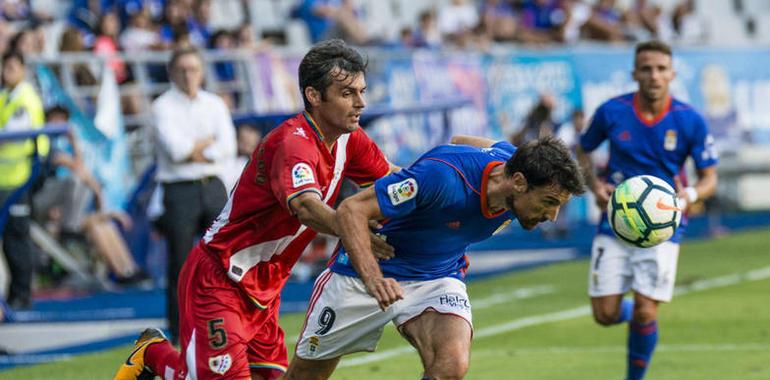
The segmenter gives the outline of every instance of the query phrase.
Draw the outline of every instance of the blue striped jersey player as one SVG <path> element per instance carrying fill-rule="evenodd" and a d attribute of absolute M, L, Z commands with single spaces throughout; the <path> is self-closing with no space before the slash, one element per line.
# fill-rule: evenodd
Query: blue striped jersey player
<path fill-rule="evenodd" d="M 345 248 L 338 252 L 329 269 L 317 279 L 295 355 L 288 372 L 289 378 L 315 374 L 314 378 L 326 378 L 331 375 L 340 357 L 353 352 L 374 350 L 386 323 L 392 322 L 421 355 L 425 378 L 462 378 L 467 370 L 472 332 L 471 304 L 463 281 L 469 262 L 465 252 L 470 244 L 488 238 L 514 220 L 529 231 L 546 220 L 555 220 L 561 207 L 573 195 L 583 192 L 583 182 L 576 163 L 565 146 L 551 136 L 527 143 L 518 148 L 508 143 L 459 135 L 453 141 L 468 144 L 439 146 L 424 154 L 410 167 L 376 181 L 374 186 L 344 201 L 340 206 L 336 217 L 337 229 Z M 376 231 L 395 249 L 395 256 L 389 260 L 377 262 L 372 254 L 370 243 L 360 241 L 364 237 L 369 238 L 368 220 L 380 220 L 384 227 Z"/>
<path fill-rule="evenodd" d="M 638 91 L 613 98 L 601 105 L 595 113 L 589 126 L 580 139 L 579 157 L 584 167 L 592 168 L 590 157 L 585 153 L 592 151 L 605 141 L 609 141 L 609 159 L 604 177 L 597 179 L 592 170 L 585 170 L 587 184 L 595 195 L 600 209 L 605 210 L 610 195 L 615 186 L 627 178 L 639 175 L 651 175 L 661 178 L 677 190 L 680 202 L 685 208 L 699 199 L 707 198 L 715 191 L 717 180 L 715 166 L 718 160 L 713 141 L 702 117 L 689 105 L 670 96 L 668 92 L 669 82 L 675 78 L 670 47 L 657 41 L 640 43 L 636 49 L 633 77 L 638 84 Z M 592 246 L 592 256 L 589 274 L 589 289 L 595 321 L 604 326 L 630 321 L 627 367 L 627 380 L 643 379 L 657 342 L 658 330 L 656 321 L 658 304 L 672 300 L 681 235 L 684 231 L 685 220 L 671 240 L 650 248 L 637 248 L 625 245 L 614 236 L 604 212 Z M 683 168 L 687 158 L 692 158 L 698 177 L 697 183 L 688 187 Z M 634 292 L 633 300 L 623 300 L 623 296 L 630 291 Z"/>

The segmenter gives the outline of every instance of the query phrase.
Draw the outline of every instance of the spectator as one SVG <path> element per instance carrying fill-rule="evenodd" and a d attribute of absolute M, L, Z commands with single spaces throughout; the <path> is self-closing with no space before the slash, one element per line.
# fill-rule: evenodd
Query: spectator
<path fill-rule="evenodd" d="M 702 20 L 695 14 L 695 7 L 696 5 L 694 0 L 683 0 L 674 9 L 672 17 L 672 25 L 676 39 L 681 42 L 686 43 L 700 43 L 705 42 L 706 30 Z"/>
<path fill-rule="evenodd" d="M 228 163 L 235 158 L 236 149 L 234 129 L 230 113 L 221 98 L 202 89 L 203 75 L 203 60 L 196 50 L 189 48 L 174 51 L 169 64 L 169 73 L 173 83 L 172 87 L 152 103 L 157 142 L 158 178 L 164 191 L 163 202 L 165 213 L 161 218 L 160 224 L 169 246 L 167 298 L 169 327 L 174 341 L 178 340 L 177 279 L 182 265 L 193 244 L 195 236 L 201 233 L 217 216 L 227 200 L 227 193 L 221 179 L 217 177 Z"/>
<path fill-rule="evenodd" d="M 123 49 L 127 52 L 143 51 L 160 48 L 160 38 L 157 32 L 153 29 L 149 13 L 145 11 L 135 13 L 131 16 L 129 26 L 121 33 L 119 41 Z"/>
<path fill-rule="evenodd" d="M 120 50 L 118 44 L 117 39 L 120 28 L 119 21 L 117 14 L 113 12 L 107 12 L 100 17 L 96 29 L 96 38 L 94 42 L 93 49 L 95 54 L 106 57 L 108 66 L 114 71 L 116 79 L 118 83 L 124 83 L 128 78 L 128 73 L 124 61 L 120 58 L 116 56 Z"/>
<path fill-rule="evenodd" d="M 4 20 L 11 21 L 25 21 L 29 19 L 30 13 L 30 8 L 29 4 L 27 0 L 5 0 L 0 3 L 0 14 Z"/>
<path fill-rule="evenodd" d="M 190 13 L 190 9 L 186 7 L 183 3 L 178 0 L 169 0 L 164 7 L 164 15 L 161 26 L 159 30 L 161 41 L 166 47 L 170 47 L 175 44 L 177 32 L 182 29 L 187 30 L 187 19 Z"/>
<path fill-rule="evenodd" d="M 235 48 L 236 44 L 235 40 L 230 32 L 225 30 L 219 30 L 212 35 L 209 45 L 209 48 L 217 51 L 226 52 Z M 218 80 L 223 81 L 231 81 L 235 79 L 235 64 L 231 61 L 221 61 L 215 63 L 215 72 Z"/>
<path fill-rule="evenodd" d="M 497 41 L 513 41 L 516 36 L 518 24 L 516 18 L 517 14 L 510 1 L 502 0 L 486 0 L 482 6 L 481 32 L 490 40 Z"/>
<path fill-rule="evenodd" d="M 9 50 L 21 53 L 25 59 L 38 54 L 42 51 L 42 47 L 39 45 L 39 41 L 33 28 L 26 27 L 13 36 L 10 42 Z"/>
<path fill-rule="evenodd" d="M 307 23 L 313 43 L 326 39 L 339 38 L 357 44 L 364 44 L 369 40 L 364 26 L 361 22 L 362 11 L 354 5 L 352 0 L 302 0 L 296 11 L 297 15 Z"/>
<path fill-rule="evenodd" d="M 238 48 L 253 51 L 261 51 L 268 50 L 270 46 L 269 40 L 265 39 L 258 41 L 251 25 L 247 23 L 244 23 L 236 29 L 235 33 L 236 43 Z"/>
<path fill-rule="evenodd" d="M 243 124 L 238 126 L 237 131 L 237 156 L 226 168 L 224 176 L 225 185 L 229 193 L 236 183 L 240 176 L 245 166 L 262 138 L 262 134 L 258 128 L 250 124 Z"/>
<path fill-rule="evenodd" d="M 661 34 L 665 33 L 659 20 L 663 12 L 660 7 L 645 0 L 635 0 L 632 6 L 625 12 L 624 16 L 626 32 L 633 40 L 647 40 L 655 38 L 660 40 Z"/>
<path fill-rule="evenodd" d="M 29 202 L 29 195 L 25 193 L 10 206 L 8 218 L 3 233 L 3 249 L 10 272 L 11 280 L 7 301 L 11 307 L 24 309 L 31 307 L 31 286 L 34 269 L 34 260 L 29 228 L 30 207 Z M 26 70 L 24 57 L 21 53 L 12 51 L 2 55 L 2 90 L 0 94 L 0 131 L 8 132 L 42 128 L 44 124 L 44 114 L 40 98 L 31 84 L 25 81 Z M 41 135 L 35 144 L 31 139 L 22 141 L 4 142 L 0 147 L 0 201 L 3 205 L 13 193 L 30 179 L 32 166 L 30 159 L 36 144 L 39 155 L 47 155 L 49 148 L 49 139 Z"/>
<path fill-rule="evenodd" d="M 57 139 L 57 143 L 51 153 L 50 161 L 54 169 L 53 175 L 45 181 L 42 189 L 36 193 L 33 199 L 36 219 L 48 226 L 48 231 L 61 239 L 64 236 L 78 236 L 82 233 L 91 244 L 96 254 L 105 260 L 109 269 L 115 276 L 115 282 L 122 284 L 132 284 L 149 278 L 136 265 L 126 244 L 114 222 L 118 222 L 125 229 L 129 229 L 131 225 L 129 217 L 123 212 L 108 212 L 103 209 L 101 186 L 85 165 L 75 132 L 71 129 L 65 139 Z M 67 109 L 57 105 L 46 112 L 46 120 L 50 123 L 69 123 L 69 113 Z"/>
<path fill-rule="evenodd" d="M 74 28 L 67 28 L 62 35 L 59 46 L 59 51 L 64 53 L 71 52 L 82 52 L 86 51 L 83 40 L 83 36 L 79 30 Z M 76 63 L 73 67 L 74 78 L 75 82 L 78 86 L 91 86 L 96 85 L 97 81 L 89 67 L 84 63 Z"/>
<path fill-rule="evenodd" d="M 621 42 L 625 40 L 624 30 L 622 15 L 615 5 L 615 0 L 599 0 L 596 4 L 593 9 L 592 15 L 584 25 L 584 33 L 587 38 L 597 40 L 611 42 Z"/>
<path fill-rule="evenodd" d="M 187 18 L 187 25 L 190 35 L 190 39 L 193 45 L 202 49 L 206 48 L 211 37 L 211 32 L 208 26 L 210 16 L 211 0 L 196 0 L 193 10 L 192 15 Z"/>
<path fill-rule="evenodd" d="M 581 29 L 590 18 L 592 14 L 591 6 L 580 0 L 564 0 L 562 3 L 562 9 L 564 10 L 565 20 L 562 26 L 559 40 L 568 44 L 577 43 L 580 38 Z"/>
<path fill-rule="evenodd" d="M 521 16 L 521 30 L 519 34 L 519 39 L 525 43 L 547 43 L 560 41 L 562 37 L 560 32 L 566 20 L 566 15 L 564 10 L 557 0 L 528 0 L 523 4 Z"/>
<path fill-rule="evenodd" d="M 469 42 L 473 31 L 479 24 L 479 14 L 474 4 L 469 3 L 465 0 L 452 0 L 449 5 L 439 8 L 438 15 L 438 28 L 443 38 L 462 46 Z"/>
<path fill-rule="evenodd" d="M 415 47 L 432 48 L 439 47 L 442 42 L 442 37 L 437 24 L 435 12 L 431 9 L 427 9 L 422 12 L 419 17 L 419 24 L 417 29 L 414 34 L 413 41 Z"/>
<path fill-rule="evenodd" d="M 558 128 L 556 135 L 573 153 L 575 153 L 579 138 L 585 126 L 585 115 L 582 109 L 575 109 L 572 113 L 570 121 L 563 124 Z"/>
<path fill-rule="evenodd" d="M 4 22 L 0 22 L 0 55 L 10 50 L 10 44 L 12 39 L 14 35 L 14 30 L 12 26 L 8 23 Z"/>
<path fill-rule="evenodd" d="M 544 136 L 553 134 L 556 128 L 556 124 L 552 118 L 553 110 L 555 106 L 555 100 L 553 96 L 549 94 L 542 94 L 538 101 L 526 117 L 523 125 L 515 135 L 511 139 L 514 145 L 520 146 L 529 141 L 537 139 Z"/>

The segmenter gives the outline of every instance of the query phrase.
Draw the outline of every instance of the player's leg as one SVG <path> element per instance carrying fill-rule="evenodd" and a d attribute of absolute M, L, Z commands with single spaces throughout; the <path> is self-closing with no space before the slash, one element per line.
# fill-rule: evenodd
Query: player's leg
<path fill-rule="evenodd" d="M 633 307 L 633 301 L 623 299 L 623 295 L 630 290 L 632 276 L 630 261 L 631 249 L 612 237 L 600 234 L 595 237 L 593 242 L 591 256 L 589 275 L 589 292 L 594 319 L 599 325 L 608 326 L 629 321 Z"/>
<path fill-rule="evenodd" d="M 288 358 L 285 342 L 284 332 L 279 325 L 279 314 L 280 298 L 275 298 L 261 314 L 256 314 L 253 319 L 246 319 L 246 328 L 253 338 L 248 343 L 247 355 L 252 379 L 263 380 L 273 380 L 281 378 L 287 372 Z"/>
<path fill-rule="evenodd" d="M 634 276 L 633 285 L 635 296 L 635 306 L 632 320 L 629 326 L 627 380 L 633 380 L 643 379 L 658 341 L 658 326 L 657 321 L 658 303 L 672 300 L 674 288 L 679 249 L 679 244 L 670 242 L 665 242 L 655 247 L 636 250 L 631 259 Z"/>
<path fill-rule="evenodd" d="M 424 368 L 424 379 L 459 379 L 464 377 L 468 369 L 472 331 L 472 317 L 471 308 L 464 283 L 457 279 L 448 277 L 427 281 L 402 282 L 404 297 L 398 314 L 394 321 L 402 334 L 419 352 Z"/>
<path fill-rule="evenodd" d="M 402 326 L 401 331 L 406 338 L 419 352 L 424 368 L 423 379 L 463 379 L 469 367 L 472 332 L 471 326 L 464 318 L 450 314 L 442 314 L 430 309 Z"/>
<path fill-rule="evenodd" d="M 400 302 L 393 305 L 385 311 L 381 311 L 375 299 L 369 295 L 360 279 L 341 275 L 326 270 L 316 279 L 304 325 L 297 344 L 295 353 L 284 380 L 326 379 L 330 377 L 339 361 L 340 357 L 346 354 L 363 351 L 373 352 L 381 336 L 385 324 L 393 319 Z"/>

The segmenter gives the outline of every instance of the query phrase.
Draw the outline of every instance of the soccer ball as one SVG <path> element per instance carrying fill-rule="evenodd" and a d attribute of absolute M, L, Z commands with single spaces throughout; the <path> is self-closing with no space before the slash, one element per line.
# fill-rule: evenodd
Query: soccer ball
<path fill-rule="evenodd" d="M 670 239 L 675 233 L 680 223 L 682 211 L 675 191 L 670 185 L 661 179 L 650 175 L 641 175 L 627 179 L 617 186 L 608 203 L 607 213 L 610 225 L 616 236 L 623 241 L 633 246 L 646 248 L 654 246 Z"/>

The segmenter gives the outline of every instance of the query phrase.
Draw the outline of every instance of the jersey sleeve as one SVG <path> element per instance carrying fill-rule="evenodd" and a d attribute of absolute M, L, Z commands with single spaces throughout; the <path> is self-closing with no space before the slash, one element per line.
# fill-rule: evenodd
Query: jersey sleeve
<path fill-rule="evenodd" d="M 298 139 L 283 141 L 278 147 L 272 158 L 270 167 L 271 191 L 282 206 L 288 210 L 288 203 L 295 197 L 305 192 L 314 192 L 321 196 L 322 194 L 318 182 L 316 170 L 320 159 L 316 148 L 310 144 L 302 143 L 306 140 Z"/>
<path fill-rule="evenodd" d="M 352 133 L 350 138 L 348 150 L 350 157 L 347 165 L 345 169 L 345 176 L 352 180 L 360 186 L 369 186 L 376 180 L 383 177 L 388 174 L 390 165 L 384 155 L 377 146 L 361 129 Z"/>
<path fill-rule="evenodd" d="M 580 137 L 580 145 L 583 150 L 587 152 L 590 152 L 597 148 L 607 137 L 607 132 L 610 126 L 610 121 L 606 105 L 606 104 L 599 107 L 594 114 L 588 127 Z"/>
<path fill-rule="evenodd" d="M 698 114 L 694 112 L 694 121 L 693 119 L 694 130 L 691 148 L 691 155 L 694 161 L 696 168 L 701 169 L 714 165 L 718 163 L 718 154 L 715 145 L 714 137 L 709 133 L 704 119 Z"/>
<path fill-rule="evenodd" d="M 493 150 L 492 155 L 500 159 L 507 160 L 517 151 L 517 147 L 510 143 L 506 141 L 500 141 L 492 145 Z"/>
<path fill-rule="evenodd" d="M 450 168 L 446 165 L 436 161 L 423 159 L 417 162 L 409 168 L 389 175 L 376 181 L 374 185 L 378 203 L 383 216 L 390 218 L 400 217 L 410 213 L 419 207 L 436 207 L 448 202 L 452 193 L 450 189 L 454 182 L 450 176 Z"/>

